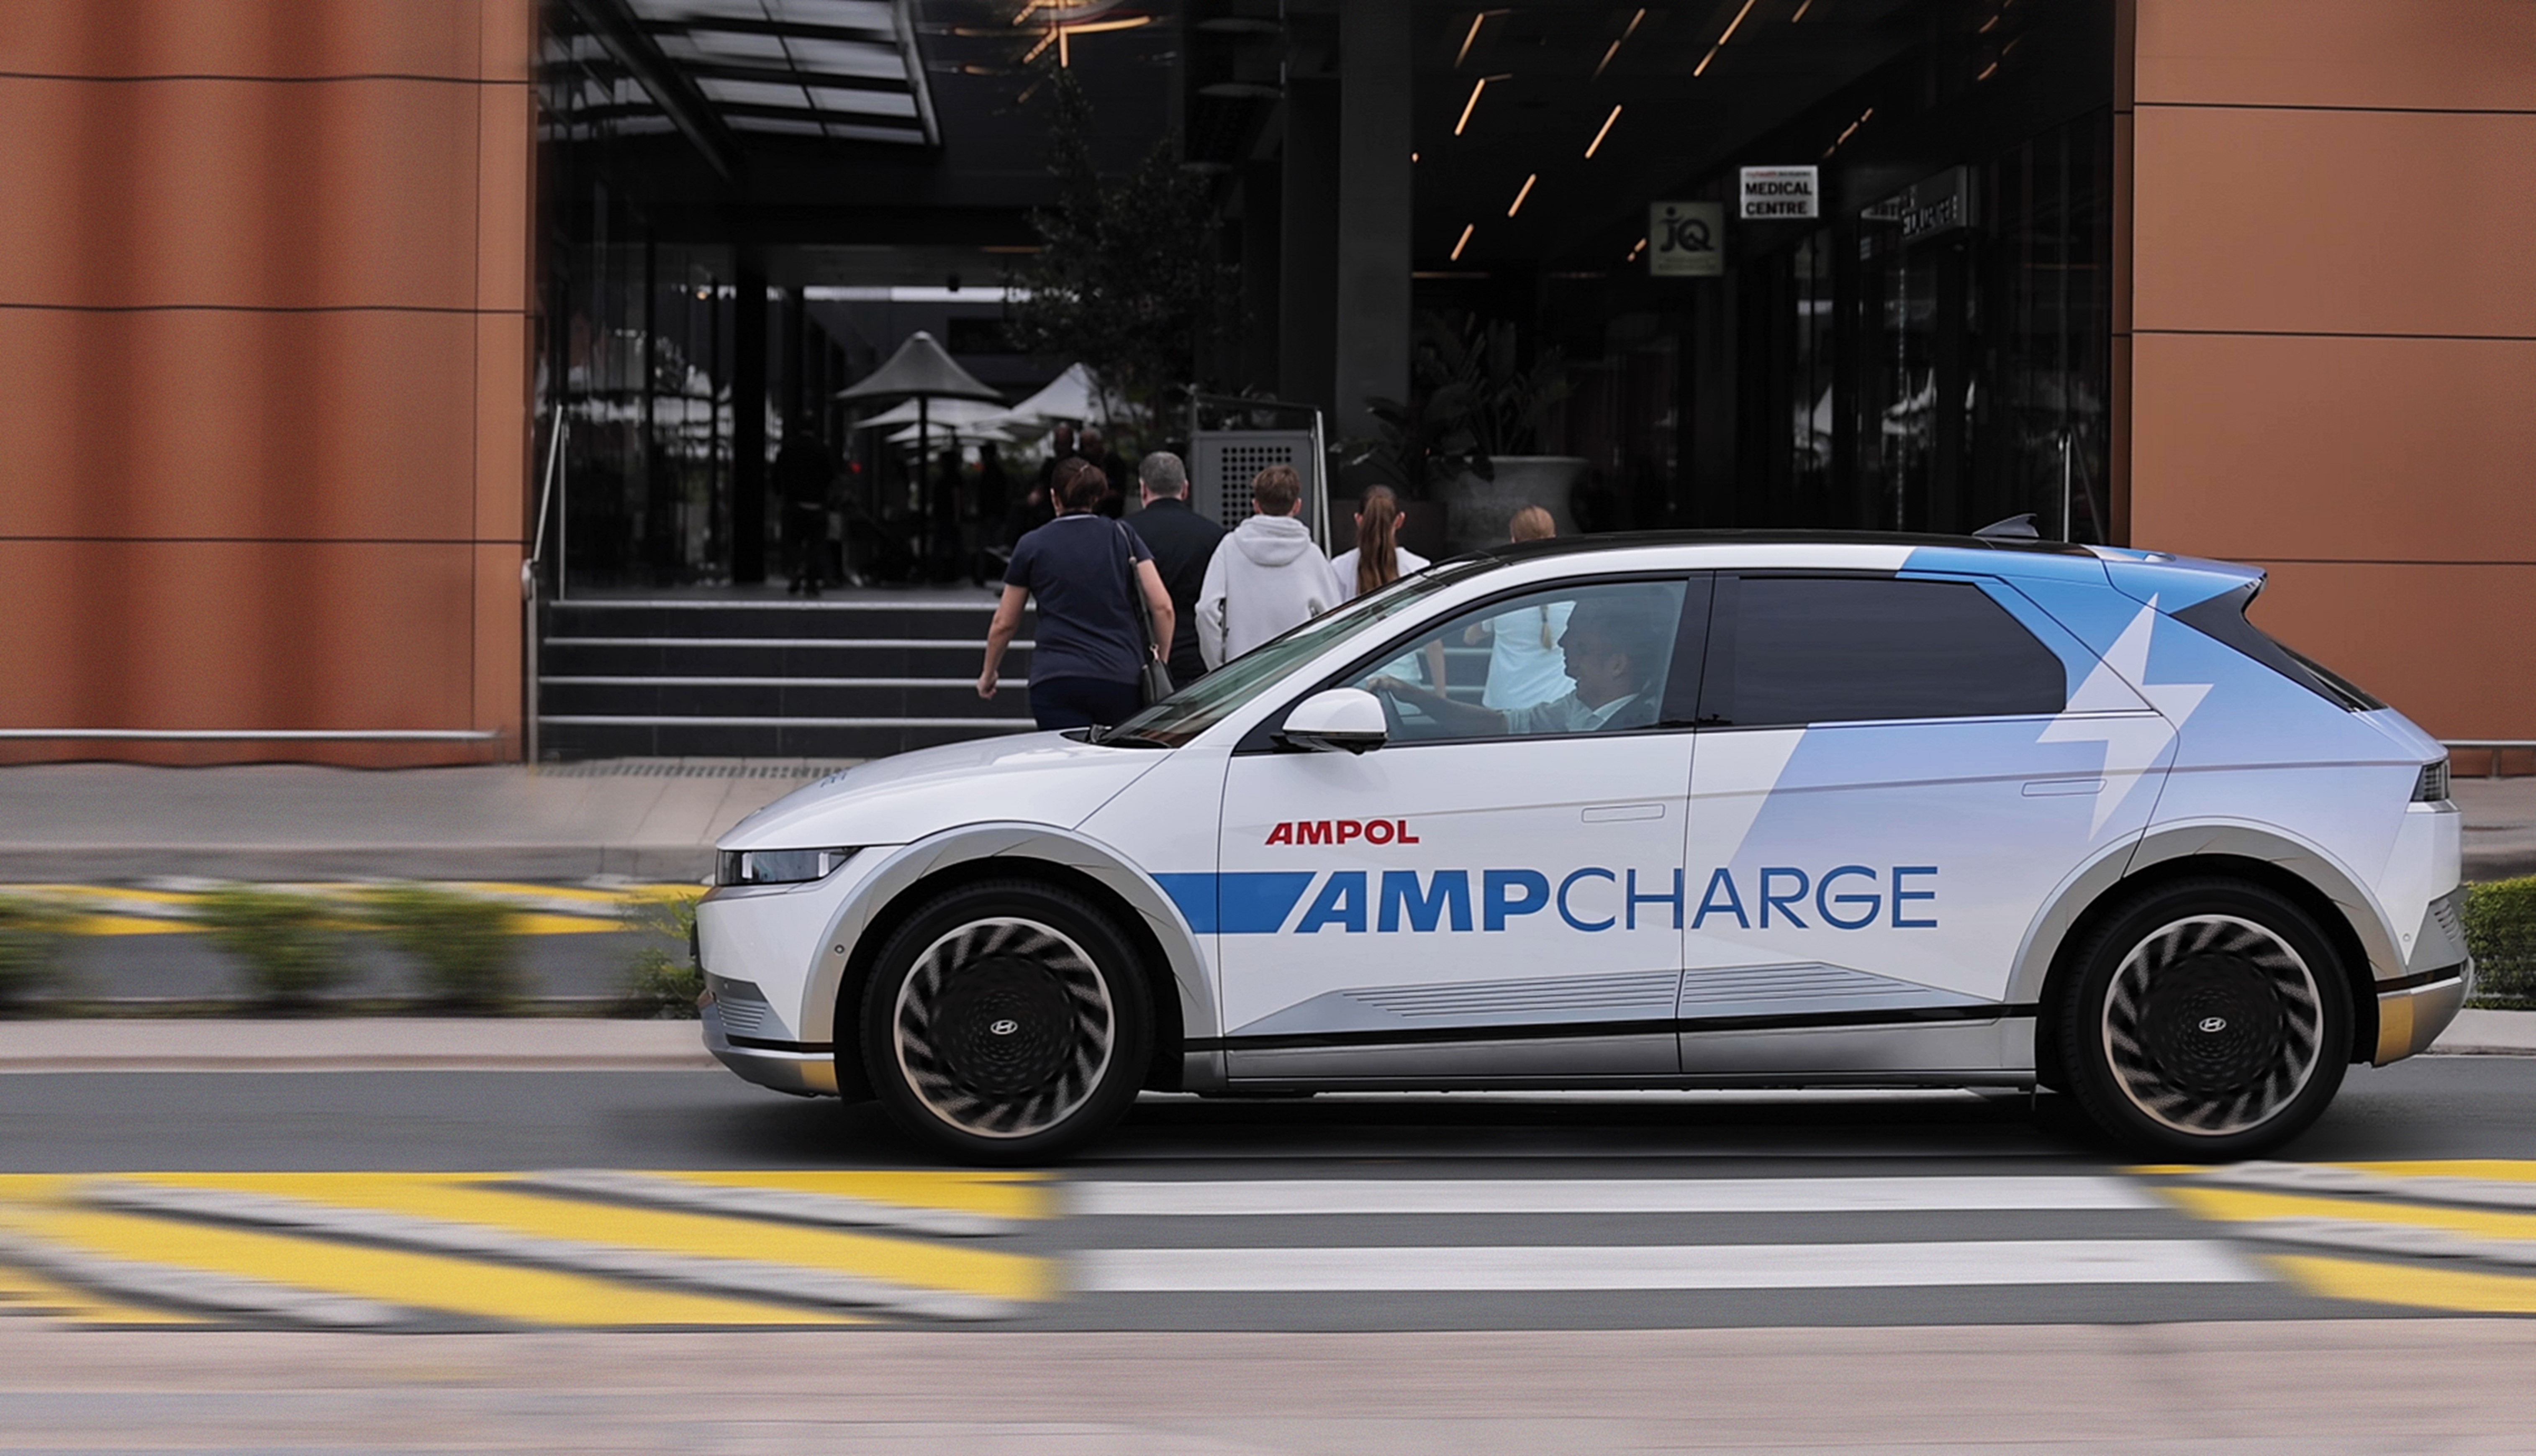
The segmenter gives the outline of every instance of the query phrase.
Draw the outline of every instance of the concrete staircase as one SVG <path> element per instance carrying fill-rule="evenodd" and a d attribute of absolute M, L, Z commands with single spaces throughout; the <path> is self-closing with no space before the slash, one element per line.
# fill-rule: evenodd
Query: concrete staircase
<path fill-rule="evenodd" d="M 1003 688 L 992 702 L 979 699 L 974 688 L 994 600 L 984 593 L 856 593 L 823 599 L 579 599 L 545 604 L 539 685 L 542 758 L 567 760 L 641 756 L 870 758 L 923 746 L 1033 728 L 1027 705 L 1030 617 L 1002 669 Z"/>

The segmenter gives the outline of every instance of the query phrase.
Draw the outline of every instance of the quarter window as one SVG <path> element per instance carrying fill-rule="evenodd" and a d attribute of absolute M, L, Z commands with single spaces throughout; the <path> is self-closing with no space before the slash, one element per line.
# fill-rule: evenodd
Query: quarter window
<path fill-rule="evenodd" d="M 2066 705 L 2066 673 L 2060 658 L 1980 588 L 1969 583 L 1886 578 L 1754 577 L 1720 583 L 1720 629 L 1712 640 L 1701 706 L 1702 722 L 1750 726 L 2059 713 Z"/>

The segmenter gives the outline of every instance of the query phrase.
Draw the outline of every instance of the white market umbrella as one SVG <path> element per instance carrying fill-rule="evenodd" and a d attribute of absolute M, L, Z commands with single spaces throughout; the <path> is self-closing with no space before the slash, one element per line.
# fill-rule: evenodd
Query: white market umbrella
<path fill-rule="evenodd" d="M 936 418 L 928 431 L 919 425 L 909 425 L 885 437 L 888 443 L 901 446 L 924 443 L 928 437 L 969 442 L 991 442 L 1000 446 L 1020 443 L 1015 433 L 990 421 L 982 421 L 974 424 L 947 426 Z"/>
<path fill-rule="evenodd" d="M 856 428 L 867 428 L 929 424 L 936 428 L 965 429 L 999 425 L 1010 420 L 1011 412 L 999 404 L 954 398 L 925 403 L 912 399 L 859 421 Z"/>
<path fill-rule="evenodd" d="M 837 393 L 836 398 L 848 401 L 895 400 L 914 403 L 920 447 L 930 431 L 932 412 L 954 402 L 983 402 L 1000 411 L 1002 395 L 960 367 L 929 334 L 920 330 L 906 340 L 888 361 L 866 378 Z M 927 541 L 926 556 L 930 558 L 938 509 L 922 471 L 919 473 Z"/>
<path fill-rule="evenodd" d="M 1040 421 L 1043 429 L 1048 423 L 1061 420 L 1078 423 L 1108 419 L 1109 413 L 1099 377 L 1080 361 L 1070 365 L 1046 386 L 1011 408 L 1010 414 Z"/>

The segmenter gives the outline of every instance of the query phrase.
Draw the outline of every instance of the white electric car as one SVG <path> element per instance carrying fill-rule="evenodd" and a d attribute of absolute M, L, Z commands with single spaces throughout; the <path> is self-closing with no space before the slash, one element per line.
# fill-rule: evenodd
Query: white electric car
<path fill-rule="evenodd" d="M 972 741 L 865 764 L 790 794 L 729 832 L 698 918 L 707 1045 L 743 1078 L 791 1093 L 878 1098 L 899 1122 L 967 1159 L 1039 1160 L 1080 1144 L 1115 1119 L 1139 1091 L 1914 1085 L 2061 1088 L 2116 1138 L 2165 1157 L 2240 1157 L 2282 1142 L 2319 1115 L 2352 1061 L 2389 1062 L 2423 1049 L 2455 1014 L 2473 978 L 2458 919 L 2461 835 L 2441 746 L 2410 722 L 2247 621 L 2259 571 L 2143 551 L 1948 538 L 1703 535 L 1571 538 L 1499 548 L 1442 563 L 1290 632 L 1113 728 Z"/>

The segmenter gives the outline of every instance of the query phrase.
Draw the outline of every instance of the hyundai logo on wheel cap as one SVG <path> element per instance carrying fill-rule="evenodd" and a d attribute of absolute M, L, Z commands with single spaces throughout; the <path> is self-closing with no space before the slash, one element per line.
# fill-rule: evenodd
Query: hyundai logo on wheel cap
<path fill-rule="evenodd" d="M 2198 1030 L 2204 1034 L 2214 1035 L 2226 1031 L 2228 1023 L 2224 1017 L 2210 1016 L 2202 1019 L 2198 1024 Z"/>
<path fill-rule="evenodd" d="M 998 1037 L 1009 1037 L 1016 1034 L 1020 1028 L 1018 1021 L 1011 1018 L 1000 1018 L 990 1023 L 987 1029 L 990 1035 Z"/>

